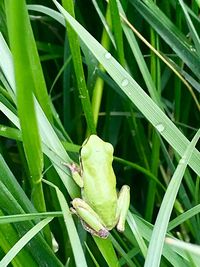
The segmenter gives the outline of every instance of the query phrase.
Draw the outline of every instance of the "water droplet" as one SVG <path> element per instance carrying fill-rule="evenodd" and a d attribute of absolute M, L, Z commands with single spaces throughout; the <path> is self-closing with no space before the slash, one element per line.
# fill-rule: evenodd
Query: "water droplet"
<path fill-rule="evenodd" d="M 106 60 L 107 59 L 110 59 L 112 57 L 110 53 L 108 51 L 105 55 Z"/>
<path fill-rule="evenodd" d="M 195 47 L 191 45 L 190 48 L 190 49 L 192 52 L 196 52 L 196 48 Z"/>
<path fill-rule="evenodd" d="M 79 94 L 79 98 L 84 99 L 86 98 L 86 96 L 80 95 Z"/>
<path fill-rule="evenodd" d="M 184 164 L 186 161 L 186 157 L 184 156 L 180 159 L 179 164 Z"/>
<path fill-rule="evenodd" d="M 127 86 L 129 83 L 130 82 L 126 79 L 124 79 L 121 84 L 123 87 Z"/>
<path fill-rule="evenodd" d="M 7 127 L 3 126 L 0 128 L 1 131 L 6 131 Z"/>
<path fill-rule="evenodd" d="M 161 123 L 160 123 L 155 126 L 156 128 L 160 133 L 163 132 L 165 128 L 163 124 Z"/>

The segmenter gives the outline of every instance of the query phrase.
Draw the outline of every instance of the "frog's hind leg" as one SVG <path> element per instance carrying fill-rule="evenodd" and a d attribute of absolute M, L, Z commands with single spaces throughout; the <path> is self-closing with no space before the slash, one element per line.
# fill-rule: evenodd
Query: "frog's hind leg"
<path fill-rule="evenodd" d="M 71 211 L 77 215 L 79 217 L 80 217 L 84 229 L 92 234 L 106 239 L 109 234 L 109 232 L 104 225 L 97 213 L 83 200 L 79 198 L 75 198 L 72 202 L 73 208 L 71 208 Z"/>
<path fill-rule="evenodd" d="M 118 196 L 117 207 L 117 216 L 118 220 L 117 225 L 117 229 L 119 232 L 123 232 L 125 228 L 125 224 L 126 218 L 130 203 L 130 187 L 126 185 L 124 185 L 121 189 Z"/>
<path fill-rule="evenodd" d="M 106 228 L 102 228 L 99 230 L 98 231 L 98 232 L 93 229 L 87 224 L 86 223 L 86 222 L 81 219 L 81 221 L 82 225 L 85 230 L 93 235 L 103 238 L 107 238 L 109 234 L 109 232 Z"/>

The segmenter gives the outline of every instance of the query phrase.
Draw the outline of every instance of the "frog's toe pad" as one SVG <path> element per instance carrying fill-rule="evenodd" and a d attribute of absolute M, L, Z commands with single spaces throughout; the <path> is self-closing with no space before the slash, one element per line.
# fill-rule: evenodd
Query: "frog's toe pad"
<path fill-rule="evenodd" d="M 109 231 L 105 228 L 103 228 L 98 231 L 96 231 L 93 229 L 87 224 L 82 220 L 81 221 L 81 222 L 83 226 L 84 229 L 93 235 L 103 238 L 104 238 L 104 239 L 108 237 L 109 233 Z"/>
<path fill-rule="evenodd" d="M 96 234 L 100 237 L 103 238 L 107 238 L 109 234 L 109 231 L 108 230 L 104 228 L 105 229 L 98 230 L 100 231 Z"/>

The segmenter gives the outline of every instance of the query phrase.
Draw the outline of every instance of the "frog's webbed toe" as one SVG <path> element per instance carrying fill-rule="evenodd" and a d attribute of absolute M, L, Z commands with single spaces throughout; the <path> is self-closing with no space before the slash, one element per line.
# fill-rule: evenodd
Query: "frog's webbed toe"
<path fill-rule="evenodd" d="M 83 227 L 85 230 L 93 235 L 103 238 L 107 238 L 109 234 L 109 231 L 105 228 L 104 227 L 98 231 L 98 232 L 93 229 L 86 223 L 81 219 L 81 224 L 82 222 Z"/>

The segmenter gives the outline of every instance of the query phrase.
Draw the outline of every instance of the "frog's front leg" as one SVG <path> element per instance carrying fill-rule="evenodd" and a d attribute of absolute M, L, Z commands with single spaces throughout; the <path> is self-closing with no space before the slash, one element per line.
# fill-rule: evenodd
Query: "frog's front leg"
<path fill-rule="evenodd" d="M 117 225 L 117 230 L 121 232 L 123 232 L 125 228 L 125 224 L 126 218 L 130 203 L 130 187 L 126 185 L 123 185 L 121 189 L 118 196 L 117 207 L 117 216 L 118 220 Z"/>
<path fill-rule="evenodd" d="M 71 208 L 72 212 L 76 214 L 79 218 L 80 216 L 84 229 L 94 235 L 98 236 L 102 238 L 107 238 L 108 234 L 109 236 L 109 231 L 106 229 L 97 213 L 83 200 L 79 198 L 75 198 L 72 202 L 73 208 Z"/>
<path fill-rule="evenodd" d="M 66 166 L 70 169 L 72 176 L 73 179 L 80 188 L 83 188 L 83 180 L 80 174 L 81 171 L 79 166 L 74 163 L 68 164 L 69 163 L 64 163 L 62 164 Z"/>

